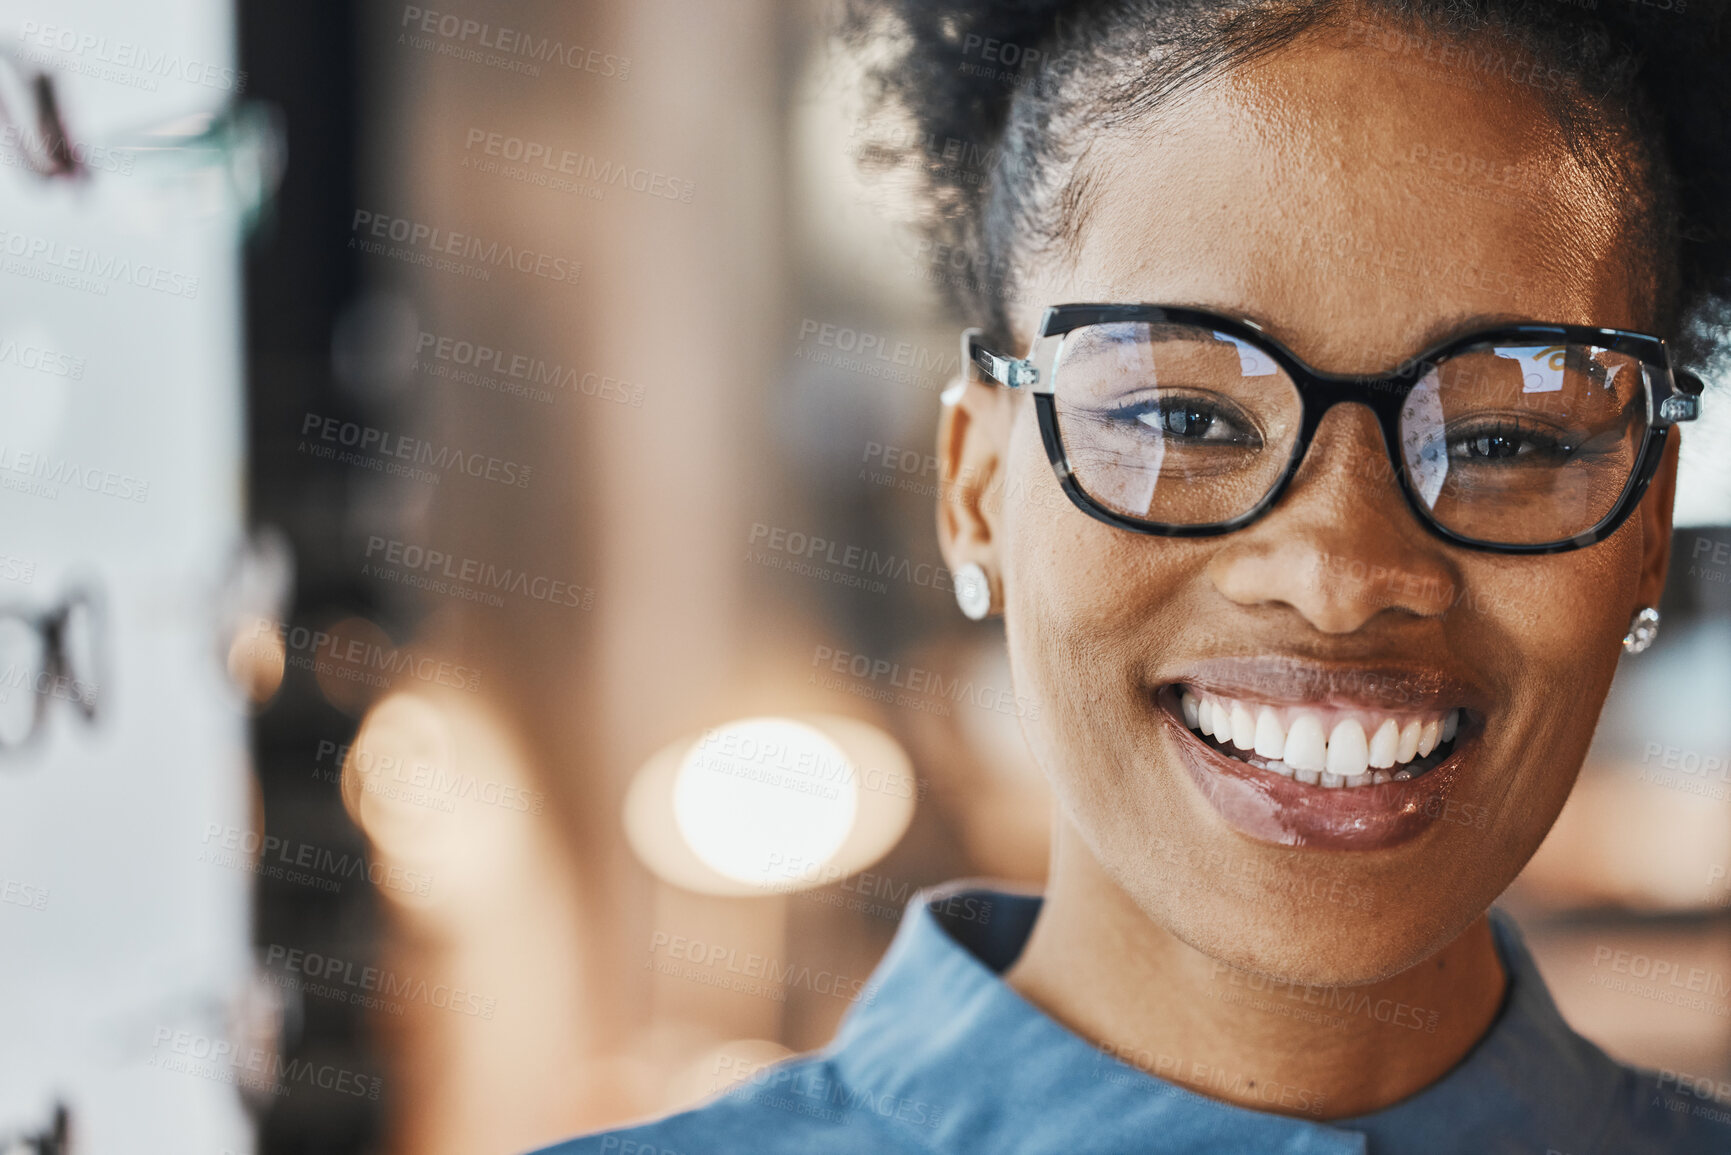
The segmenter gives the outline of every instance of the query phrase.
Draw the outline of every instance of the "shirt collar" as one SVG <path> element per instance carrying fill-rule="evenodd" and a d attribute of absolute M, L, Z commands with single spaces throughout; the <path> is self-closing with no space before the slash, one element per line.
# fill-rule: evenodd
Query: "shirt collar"
<path fill-rule="evenodd" d="M 1490 1031 L 1448 1075 L 1419 1093 L 1374 1114 L 1326 1123 L 1230 1105 L 1194 1092 L 1107 1055 L 1027 1002 L 999 977 L 1020 953 L 1040 908 L 1040 897 L 1002 892 L 962 883 L 923 893 L 910 904 L 890 950 L 829 1050 L 841 1077 L 872 1092 L 928 1103 L 939 1120 L 932 1138 L 937 1149 L 982 1152 L 1007 1150 L 1122 1151 L 1126 1141 L 1158 1135 L 1164 1152 L 1218 1151 L 1224 1137 L 1236 1148 L 1291 1155 L 1360 1155 L 1396 1142 L 1403 1152 L 1473 1149 L 1474 1136 L 1506 1143 L 1524 1138 L 1539 1152 L 1571 1135 L 1599 1133 L 1620 1069 L 1562 1021 L 1512 923 L 1493 910 L 1493 931 L 1510 982 L 1504 1008 Z M 1189 1069 L 1186 1079 L 1204 1083 L 1223 1072 Z M 1290 1087 L 1287 1108 L 1307 1106 Z"/>

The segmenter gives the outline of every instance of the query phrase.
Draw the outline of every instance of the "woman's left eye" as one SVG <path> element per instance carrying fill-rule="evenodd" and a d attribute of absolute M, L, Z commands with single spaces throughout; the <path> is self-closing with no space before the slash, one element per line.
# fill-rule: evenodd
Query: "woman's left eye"
<path fill-rule="evenodd" d="M 1576 448 L 1553 436 L 1522 427 L 1517 422 L 1483 427 L 1456 434 L 1448 439 L 1448 454 L 1453 459 L 1476 463 L 1555 461 L 1567 460 Z"/>

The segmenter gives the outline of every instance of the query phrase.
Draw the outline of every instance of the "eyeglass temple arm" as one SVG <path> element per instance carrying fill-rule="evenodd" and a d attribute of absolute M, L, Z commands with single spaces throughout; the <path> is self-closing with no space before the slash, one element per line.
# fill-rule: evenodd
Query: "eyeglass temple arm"
<path fill-rule="evenodd" d="M 1671 424 L 1695 420 L 1699 417 L 1701 408 L 1701 396 L 1704 390 L 1704 383 L 1700 377 L 1688 371 L 1675 370 L 1672 375 L 1674 391 L 1659 402 L 1658 416 L 1661 421 Z"/>
<path fill-rule="evenodd" d="M 962 357 L 965 362 L 973 365 L 990 380 L 1012 389 L 1035 386 L 1039 380 L 1039 370 L 1030 360 L 1009 358 L 988 349 L 981 343 L 982 329 L 970 328 L 962 333 Z"/>

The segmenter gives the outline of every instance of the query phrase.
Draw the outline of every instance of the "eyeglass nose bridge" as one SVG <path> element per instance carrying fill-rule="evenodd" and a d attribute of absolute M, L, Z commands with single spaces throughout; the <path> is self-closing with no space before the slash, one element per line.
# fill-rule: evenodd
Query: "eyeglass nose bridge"
<path fill-rule="evenodd" d="M 1325 418 L 1339 405 L 1357 403 L 1369 409 L 1379 432 L 1382 449 L 1380 460 L 1387 461 L 1387 472 L 1371 476 L 1356 473 L 1353 480 L 1361 482 L 1386 481 L 1393 484 L 1411 506 L 1413 498 L 1406 480 L 1406 467 L 1399 452 L 1399 419 L 1408 396 L 1423 376 L 1424 366 L 1385 376 L 1355 376 L 1319 374 L 1300 365 L 1288 365 L 1301 405 L 1300 427 L 1287 467 L 1261 507 L 1267 511 L 1277 505 L 1303 466 L 1317 440 Z M 1423 522 L 1427 520 L 1416 507 L 1412 510 Z"/>

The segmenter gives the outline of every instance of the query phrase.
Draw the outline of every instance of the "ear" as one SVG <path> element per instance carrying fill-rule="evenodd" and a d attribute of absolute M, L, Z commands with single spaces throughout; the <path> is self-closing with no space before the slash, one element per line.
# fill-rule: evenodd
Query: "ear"
<path fill-rule="evenodd" d="M 1632 613 L 1641 606 L 1658 606 L 1665 584 L 1672 540 L 1674 502 L 1681 430 L 1674 427 L 1667 443 L 1661 463 L 1641 501 L 1639 513 L 1642 530 L 1642 565 L 1638 587 L 1639 597 L 1638 605 L 1630 608 Z"/>
<path fill-rule="evenodd" d="M 1002 539 L 1002 495 L 1014 400 L 1003 388 L 968 377 L 954 379 L 944 393 L 945 400 L 938 427 L 937 450 L 940 472 L 937 524 L 941 553 L 952 571 L 969 562 L 979 564 L 994 576 L 1002 574 L 998 550 Z"/>

